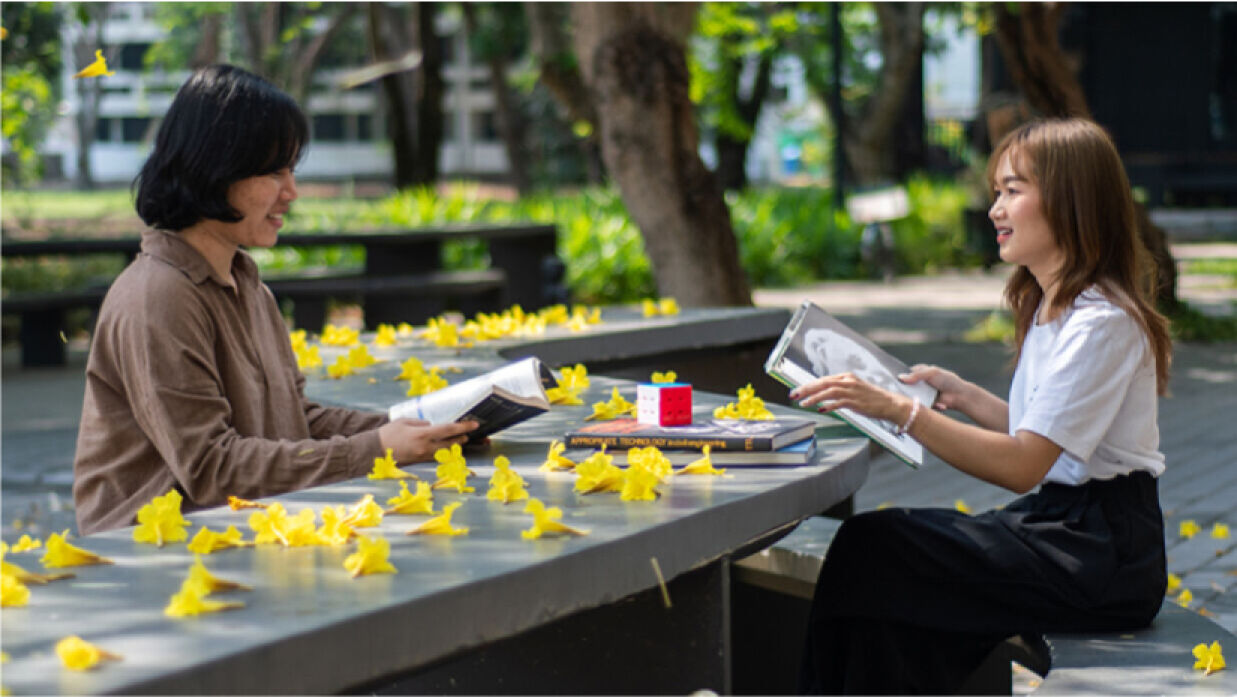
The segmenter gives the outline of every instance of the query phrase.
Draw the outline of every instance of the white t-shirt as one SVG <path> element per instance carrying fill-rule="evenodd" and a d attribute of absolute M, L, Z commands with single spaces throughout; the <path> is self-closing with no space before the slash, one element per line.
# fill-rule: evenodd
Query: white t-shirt
<path fill-rule="evenodd" d="M 1165 470 L 1164 457 L 1159 451 L 1155 358 L 1137 322 L 1120 308 L 1107 300 L 1095 286 L 1077 296 L 1072 306 L 1051 322 L 1029 328 L 1010 390 L 1009 419 L 1011 435 L 1022 429 L 1036 433 L 1064 448 L 1043 481 L 1077 485 L 1092 479 L 1103 480 L 1142 469 L 1157 477 Z"/>

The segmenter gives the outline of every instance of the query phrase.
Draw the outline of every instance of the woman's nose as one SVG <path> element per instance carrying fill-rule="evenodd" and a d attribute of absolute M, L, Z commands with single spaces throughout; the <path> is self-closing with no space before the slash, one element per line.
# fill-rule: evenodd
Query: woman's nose
<path fill-rule="evenodd" d="M 296 187 L 295 176 L 292 172 L 289 172 L 284 187 L 284 198 L 289 201 L 297 199 L 298 195 Z"/>

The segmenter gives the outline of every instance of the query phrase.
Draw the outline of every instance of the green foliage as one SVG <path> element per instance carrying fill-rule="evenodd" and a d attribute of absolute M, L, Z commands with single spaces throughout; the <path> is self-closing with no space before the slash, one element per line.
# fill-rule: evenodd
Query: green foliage
<path fill-rule="evenodd" d="M 1237 341 L 1237 303 L 1234 302 L 1233 313 L 1226 316 L 1212 316 L 1195 309 L 1182 302 L 1178 308 L 1168 313 L 1172 335 L 1176 341 L 1203 342 Z"/>
<path fill-rule="evenodd" d="M 962 211 L 967 203 L 967 191 L 954 182 L 917 175 L 911 178 L 906 185 L 911 204 L 911 212 L 909 216 L 892 224 L 897 252 L 899 272 L 912 274 L 935 273 L 943 268 L 973 266 L 979 262 L 978 255 L 967 248 L 966 232 L 962 220 Z"/>
<path fill-rule="evenodd" d="M 1201 259 L 1192 259 L 1185 262 L 1183 271 L 1190 274 L 1224 276 L 1229 287 L 1237 287 L 1237 259 L 1219 258 L 1205 258 Z"/>
<path fill-rule="evenodd" d="M 1007 311 L 995 310 L 978 322 L 967 331 L 963 337 L 965 341 L 973 343 L 996 342 L 1002 343 L 1008 346 L 1012 346 L 1016 335 L 1016 328 L 1012 318 Z"/>
<path fill-rule="evenodd" d="M 30 183 L 41 177 L 41 163 L 38 148 L 55 118 L 56 105 L 59 100 L 59 72 L 61 68 L 60 37 L 61 7 L 52 3 L 6 2 L 0 5 L 2 25 L 9 34 L 0 44 L 0 63 L 3 67 L 0 101 L 0 123 L 3 135 L 13 155 L 5 164 L 3 181 L 6 189 Z"/>
<path fill-rule="evenodd" d="M 225 17 L 233 11 L 232 3 L 224 2 L 160 2 L 155 4 L 154 20 L 163 32 L 163 37 L 148 48 L 143 58 L 145 67 L 173 71 L 188 69 L 194 52 L 203 38 L 203 28 L 207 19 L 218 14 Z M 236 59 L 230 55 L 227 59 Z"/>

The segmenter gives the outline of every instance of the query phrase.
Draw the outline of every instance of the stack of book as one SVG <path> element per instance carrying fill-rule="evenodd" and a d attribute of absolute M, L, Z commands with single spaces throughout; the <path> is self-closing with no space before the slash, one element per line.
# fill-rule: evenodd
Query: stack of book
<path fill-rule="evenodd" d="M 713 419 L 682 426 L 661 426 L 639 423 L 636 419 L 624 418 L 588 424 L 566 434 L 567 457 L 577 461 L 603 446 L 611 453 L 618 454 L 630 448 L 655 446 L 675 465 L 683 465 L 700 458 L 704 446 L 710 446 L 710 459 L 717 466 L 788 466 L 813 464 L 819 456 L 814 435 L 815 423 L 806 419 L 783 417 L 770 420 L 749 420 Z"/>

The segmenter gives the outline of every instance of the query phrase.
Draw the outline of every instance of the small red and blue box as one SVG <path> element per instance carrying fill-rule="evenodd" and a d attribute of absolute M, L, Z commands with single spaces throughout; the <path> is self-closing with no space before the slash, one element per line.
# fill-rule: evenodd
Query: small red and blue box
<path fill-rule="evenodd" d="M 688 425 L 692 423 L 692 386 L 686 383 L 647 383 L 637 385 L 637 422 L 644 424 L 666 426 Z"/>

